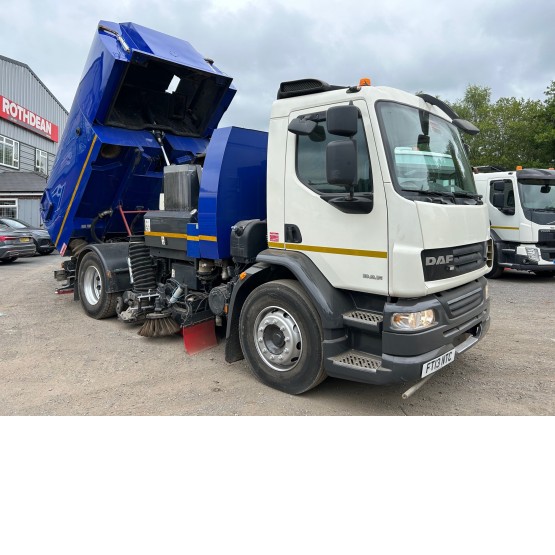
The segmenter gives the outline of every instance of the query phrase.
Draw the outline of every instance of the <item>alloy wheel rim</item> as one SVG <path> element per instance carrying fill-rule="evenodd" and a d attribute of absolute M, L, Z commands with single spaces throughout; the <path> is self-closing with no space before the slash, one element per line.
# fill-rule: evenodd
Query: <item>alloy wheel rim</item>
<path fill-rule="evenodd" d="M 298 363 L 302 353 L 302 337 L 300 328 L 291 314 L 283 308 L 276 306 L 270 306 L 261 311 L 256 319 L 253 332 L 255 344 L 260 357 L 271 369 L 281 372 L 291 371 Z"/>

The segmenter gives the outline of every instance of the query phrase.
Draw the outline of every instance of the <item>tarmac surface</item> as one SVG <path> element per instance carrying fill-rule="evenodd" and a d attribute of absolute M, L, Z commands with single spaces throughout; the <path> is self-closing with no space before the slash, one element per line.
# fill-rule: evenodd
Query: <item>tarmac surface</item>
<path fill-rule="evenodd" d="M 53 279 L 53 270 L 60 268 L 61 258 L 56 253 L 0 265 L 0 415 L 418 415 L 555 415 L 555 279 L 519 272 L 506 272 L 502 278 L 490 281 L 492 304 L 492 325 L 484 339 L 434 376 L 412 397 L 403 402 L 401 395 L 409 386 L 378 387 L 329 378 L 315 389 L 300 396 L 292 396 L 272 389 L 257 381 L 244 361 L 228 365 L 224 359 L 224 344 L 195 355 L 186 355 L 180 336 L 153 339 L 137 336 L 137 327 L 126 325 L 115 318 L 98 321 L 87 317 L 72 295 L 56 295 L 55 290 L 60 284 Z"/>

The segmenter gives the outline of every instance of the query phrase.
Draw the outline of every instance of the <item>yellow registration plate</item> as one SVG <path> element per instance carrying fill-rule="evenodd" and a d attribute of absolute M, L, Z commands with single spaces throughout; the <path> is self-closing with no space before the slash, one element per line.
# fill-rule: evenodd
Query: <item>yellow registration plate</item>
<path fill-rule="evenodd" d="M 30 238 L 24 237 L 22 238 L 20 238 L 20 242 L 24 243 L 29 242 L 30 242 Z"/>

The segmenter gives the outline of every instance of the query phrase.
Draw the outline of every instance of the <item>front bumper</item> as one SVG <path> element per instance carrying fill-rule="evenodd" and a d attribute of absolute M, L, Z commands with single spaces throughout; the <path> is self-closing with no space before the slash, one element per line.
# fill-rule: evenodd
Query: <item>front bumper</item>
<path fill-rule="evenodd" d="M 361 340 L 356 355 L 374 357 L 375 365 L 368 364 L 357 367 L 345 365 L 325 368 L 329 375 L 369 384 L 385 385 L 418 381 L 422 376 L 423 365 L 454 349 L 456 357 L 472 347 L 486 335 L 490 325 L 490 302 L 485 295 L 487 280 L 482 277 L 468 284 L 446 291 L 418 299 L 403 299 L 385 304 L 383 315 L 383 327 L 381 335 L 381 354 L 374 351 L 369 341 L 364 349 Z M 433 308 L 436 314 L 437 322 L 433 327 L 420 331 L 401 332 L 390 328 L 391 315 L 396 312 L 416 312 Z"/>
<path fill-rule="evenodd" d="M 499 256 L 499 266 L 505 268 L 523 271 L 540 272 L 555 272 L 555 247 L 550 247 L 538 244 L 520 244 L 522 245 L 501 247 L 501 252 Z M 536 250 L 536 255 L 531 259 L 526 251 L 527 247 Z"/>
<path fill-rule="evenodd" d="M 473 346 L 484 337 L 488 330 L 490 325 L 490 320 L 489 311 L 485 312 L 476 318 L 477 323 L 463 333 L 457 334 L 454 340 L 441 347 L 428 351 L 420 355 L 405 357 L 386 354 L 382 354 L 382 366 L 383 370 L 389 370 L 388 375 L 383 375 L 386 380 L 380 383 L 402 383 L 416 381 L 422 377 L 422 368 L 428 362 L 454 349 L 457 356 L 461 354 Z"/>
<path fill-rule="evenodd" d="M 555 273 L 555 264 L 509 264 L 499 264 L 504 268 L 517 270 L 521 271 L 544 272 L 551 273 Z"/>
<path fill-rule="evenodd" d="M 394 304 L 386 304 L 384 315 L 384 331 L 382 341 L 382 367 L 390 371 L 391 378 L 388 383 L 410 382 L 421 378 L 422 365 L 455 348 L 457 355 L 472 347 L 487 333 L 490 323 L 490 303 L 485 294 L 487 280 L 483 277 L 466 285 L 417 300 L 401 300 Z M 422 331 L 412 332 L 401 332 L 392 330 L 388 325 L 391 320 L 391 313 L 401 311 L 413 312 L 429 309 L 436 311 L 437 325 Z"/>

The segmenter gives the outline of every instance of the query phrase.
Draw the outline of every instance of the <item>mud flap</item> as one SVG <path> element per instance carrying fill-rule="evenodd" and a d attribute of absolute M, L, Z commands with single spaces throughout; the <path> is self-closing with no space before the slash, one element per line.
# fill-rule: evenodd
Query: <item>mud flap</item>
<path fill-rule="evenodd" d="M 213 319 L 211 319 L 182 329 L 182 333 L 185 350 L 190 355 L 206 350 L 213 347 L 217 346 L 217 339 L 215 333 L 215 324 Z"/>

